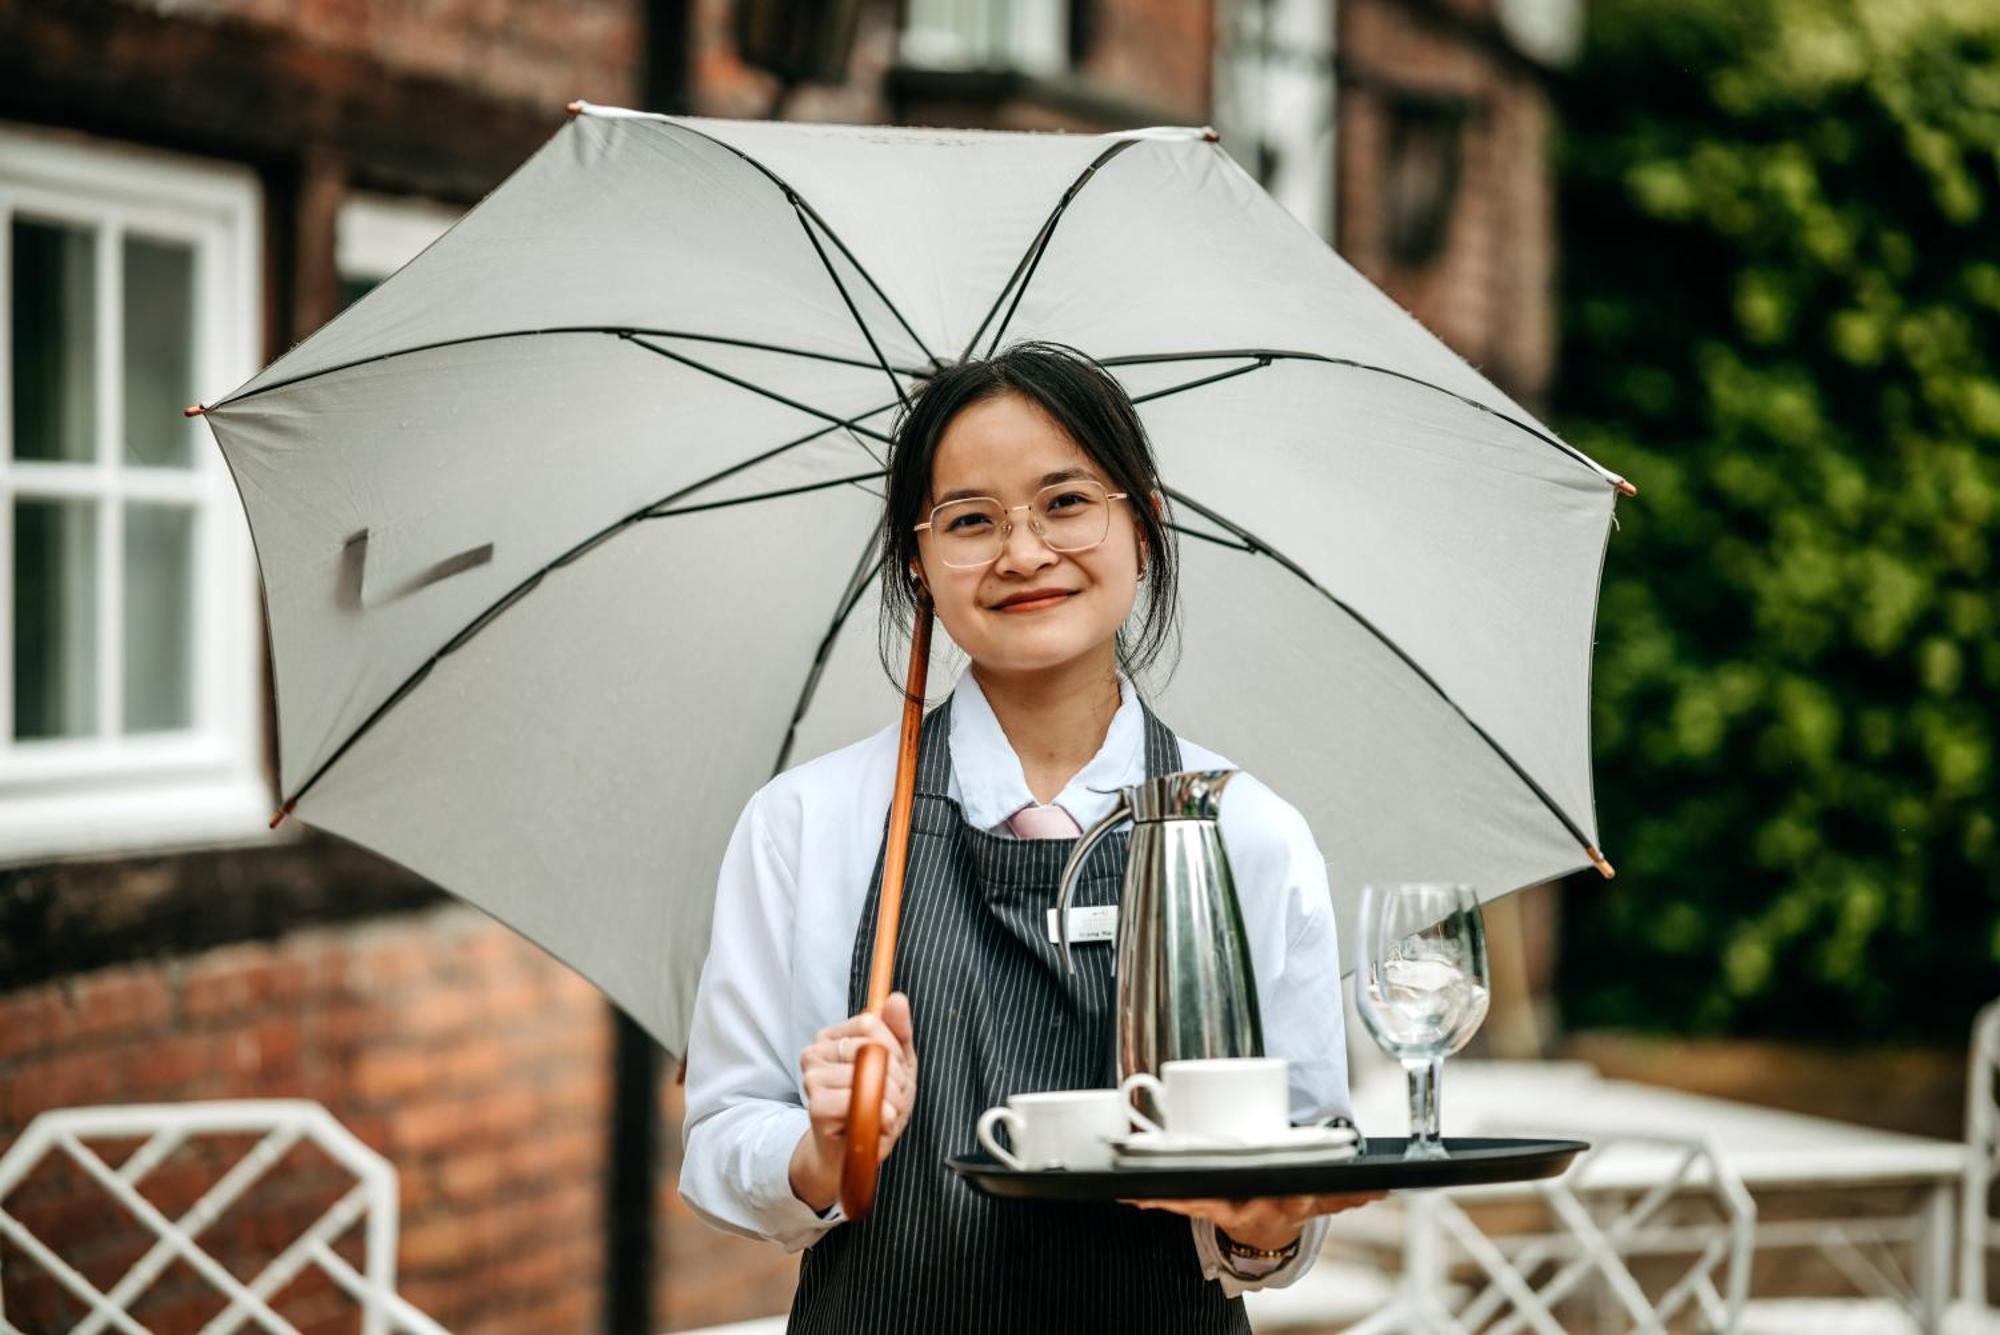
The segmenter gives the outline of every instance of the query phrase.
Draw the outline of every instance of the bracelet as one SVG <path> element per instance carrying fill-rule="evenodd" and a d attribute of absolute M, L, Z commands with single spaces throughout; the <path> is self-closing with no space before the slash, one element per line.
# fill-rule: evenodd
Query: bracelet
<path fill-rule="evenodd" d="M 1302 1238 L 1296 1238 L 1280 1249 L 1267 1249 L 1251 1247 L 1236 1240 L 1225 1231 L 1217 1227 L 1215 1235 L 1221 1247 L 1227 1254 L 1240 1259 L 1269 1260 L 1286 1260 L 1297 1254 Z"/>

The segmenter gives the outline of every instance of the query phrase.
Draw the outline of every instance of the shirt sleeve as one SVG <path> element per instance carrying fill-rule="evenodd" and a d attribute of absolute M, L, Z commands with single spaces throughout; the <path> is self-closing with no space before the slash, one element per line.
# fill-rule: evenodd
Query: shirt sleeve
<path fill-rule="evenodd" d="M 1334 1117 L 1354 1117 L 1354 1100 L 1348 1089 L 1348 1034 L 1340 986 L 1340 941 L 1334 922 L 1334 902 L 1326 874 L 1326 862 L 1303 815 L 1287 803 L 1281 803 L 1284 865 L 1284 947 L 1275 977 L 1258 977 L 1258 1006 L 1264 1020 L 1264 1052 L 1284 1058 L 1292 1086 L 1292 1124 L 1317 1125 Z"/>
<path fill-rule="evenodd" d="M 698 1216 L 724 1230 L 777 1242 L 788 1251 L 802 1250 L 843 1220 L 837 1201 L 823 1217 L 795 1196 L 789 1182 L 789 1165 L 794 1148 L 810 1127 L 786 1021 L 792 1013 L 792 950 L 797 881 L 770 831 L 766 810 L 768 789 L 752 798 L 734 830 L 720 869 L 709 952 L 697 988 L 688 1043 L 685 1117 L 679 1195 Z"/>
<path fill-rule="evenodd" d="M 1266 1053 L 1287 1059 L 1291 1118 L 1295 1125 L 1313 1125 L 1353 1113 L 1348 1081 L 1339 948 L 1326 864 L 1302 814 L 1246 775 L 1237 781 L 1253 795 L 1231 828 L 1228 798 L 1223 802 L 1224 827 L 1241 892 L 1259 896 L 1251 928 L 1255 955 L 1258 937 L 1283 944 L 1257 960 L 1259 1001 Z M 1286 1287 L 1311 1270 L 1329 1228 L 1325 1216 L 1309 1219 L 1294 1257 L 1280 1263 L 1225 1256 L 1208 1220 L 1192 1220 L 1196 1249 L 1205 1277 L 1219 1281 L 1229 1297 L 1252 1289 Z"/>

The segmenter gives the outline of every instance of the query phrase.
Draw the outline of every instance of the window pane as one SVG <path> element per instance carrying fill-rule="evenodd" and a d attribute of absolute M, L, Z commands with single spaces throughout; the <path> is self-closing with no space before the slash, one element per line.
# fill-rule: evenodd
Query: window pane
<path fill-rule="evenodd" d="M 338 295 L 338 309 L 343 310 L 373 289 L 381 280 L 374 278 L 363 278 L 343 275 L 339 280 Z"/>
<path fill-rule="evenodd" d="M 96 510 L 94 502 L 19 500 L 14 511 L 14 734 L 18 739 L 86 735 L 96 729 Z"/>
<path fill-rule="evenodd" d="M 182 411 L 195 400 L 192 351 L 195 338 L 193 315 L 194 252 L 189 245 L 127 235 L 124 242 L 125 275 L 123 313 L 125 458 L 131 464 L 185 468 L 192 465 L 193 427 Z"/>
<path fill-rule="evenodd" d="M 185 728 L 192 725 L 192 663 L 194 512 L 187 507 L 133 503 L 127 506 L 124 533 L 124 730 L 129 733 Z"/>
<path fill-rule="evenodd" d="M 88 461 L 94 457 L 95 411 L 95 234 L 89 229 L 16 217 L 11 228 L 10 299 L 14 453 L 20 459 Z"/>

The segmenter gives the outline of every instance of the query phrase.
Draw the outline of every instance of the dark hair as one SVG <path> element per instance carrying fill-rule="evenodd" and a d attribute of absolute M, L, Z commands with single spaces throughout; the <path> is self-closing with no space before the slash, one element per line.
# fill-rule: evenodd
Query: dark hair
<path fill-rule="evenodd" d="M 1145 539 L 1147 556 L 1140 601 L 1143 611 L 1136 629 L 1120 628 L 1117 639 L 1118 663 L 1129 676 L 1145 671 L 1177 642 L 1178 562 L 1173 531 L 1151 498 L 1165 495 L 1144 425 L 1122 384 L 1098 363 L 1073 347 L 1048 341 L 1023 341 L 992 356 L 948 365 L 929 378 L 897 423 L 889 455 L 881 544 L 882 610 L 879 647 L 885 672 L 901 687 L 903 648 L 923 589 L 911 570 L 920 553 L 915 525 L 924 521 L 936 448 L 950 422 L 967 406 L 1013 392 L 1039 405 L 1130 500 L 1130 510 Z"/>

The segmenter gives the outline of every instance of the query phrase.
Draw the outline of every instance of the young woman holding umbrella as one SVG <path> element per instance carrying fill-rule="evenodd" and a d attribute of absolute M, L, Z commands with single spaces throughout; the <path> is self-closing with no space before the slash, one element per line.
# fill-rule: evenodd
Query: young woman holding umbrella
<path fill-rule="evenodd" d="M 1119 383 L 1084 355 L 1054 344 L 1024 344 L 938 372 L 900 423 L 890 460 L 883 532 L 885 628 L 927 604 L 971 661 L 949 699 L 922 723 L 894 994 L 876 1015 L 865 1004 L 898 742 L 896 728 L 778 775 L 748 802 L 725 855 L 688 1050 L 683 1199 L 712 1224 L 806 1250 L 789 1328 L 795 1331 L 1247 1332 L 1240 1292 L 1302 1274 L 1331 1214 L 1372 1196 L 1154 1203 L 1159 1209 L 1004 1201 L 983 1196 L 943 1166 L 944 1157 L 969 1150 L 978 1113 L 1019 1091 L 1108 1086 L 1115 993 L 1107 969 L 1065 975 L 1045 921 L 1076 834 L 1110 808 L 1113 788 L 1177 769 L 1231 767 L 1225 759 L 1171 733 L 1137 695 L 1131 679 L 1172 643 L 1176 605 L 1175 549 L 1145 428 Z M 1298 812 L 1247 774 L 1233 782 L 1221 816 L 1250 940 L 1268 1053 L 1289 1059 L 1293 1120 L 1314 1121 L 1349 1111 L 1337 950 L 1324 862 Z M 838 1201 L 855 1056 L 870 1042 L 889 1050 L 878 1195 L 868 1219 L 847 1220 Z M 1085 876 L 1122 878 L 1123 835 L 1095 852 Z"/>

